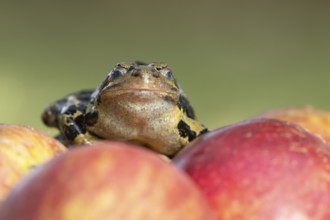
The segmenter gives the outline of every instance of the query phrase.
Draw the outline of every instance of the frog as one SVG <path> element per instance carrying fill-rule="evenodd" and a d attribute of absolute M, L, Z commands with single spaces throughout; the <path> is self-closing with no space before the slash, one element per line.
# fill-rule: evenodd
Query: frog
<path fill-rule="evenodd" d="M 86 144 L 90 144 L 98 140 L 108 140 L 128 142 L 139 144 L 168 157 L 173 157 L 189 143 L 209 131 L 207 127 L 196 119 L 195 112 L 183 90 L 175 78 L 172 70 L 166 63 L 160 62 L 145 63 L 137 61 L 135 62 L 120 62 L 114 67 L 99 86 L 95 89 L 81 90 L 77 92 L 71 93 L 47 106 L 42 113 L 42 120 L 46 126 L 58 128 L 60 134 L 56 137 L 69 147 Z"/>

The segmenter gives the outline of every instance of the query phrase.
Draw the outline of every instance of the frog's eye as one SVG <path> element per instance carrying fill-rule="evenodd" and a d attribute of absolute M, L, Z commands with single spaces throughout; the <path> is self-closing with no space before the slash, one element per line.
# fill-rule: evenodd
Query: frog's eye
<path fill-rule="evenodd" d="M 116 70 L 112 72 L 110 76 L 112 79 L 115 79 L 122 76 L 123 74 L 124 73 L 118 70 Z"/>
<path fill-rule="evenodd" d="M 165 73 L 165 77 L 171 80 L 174 80 L 174 77 L 172 72 L 170 71 L 169 71 Z"/>

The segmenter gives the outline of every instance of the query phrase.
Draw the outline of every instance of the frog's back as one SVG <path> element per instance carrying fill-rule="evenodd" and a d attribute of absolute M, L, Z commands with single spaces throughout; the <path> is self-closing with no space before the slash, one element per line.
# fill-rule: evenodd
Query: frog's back
<path fill-rule="evenodd" d="M 42 114 L 42 119 L 45 124 L 50 127 L 54 127 L 58 128 L 58 117 L 62 114 L 63 110 L 68 108 L 71 106 L 81 106 L 79 109 L 84 110 L 90 101 L 91 97 L 91 96 L 95 90 L 82 90 L 78 92 L 72 93 L 68 95 L 63 98 L 58 100 L 46 107 Z"/>

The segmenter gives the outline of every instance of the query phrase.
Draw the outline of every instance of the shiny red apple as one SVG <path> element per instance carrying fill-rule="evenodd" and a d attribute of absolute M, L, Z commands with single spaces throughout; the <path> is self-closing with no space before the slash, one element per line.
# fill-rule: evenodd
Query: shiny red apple
<path fill-rule="evenodd" d="M 79 147 L 57 157 L 34 170 L 19 183 L 0 207 L 0 220 L 14 219 L 53 220 L 90 220 L 107 219 L 140 220 L 180 220 L 184 219 L 195 220 L 210 220 L 215 219 L 204 197 L 192 181 L 181 171 L 162 159 L 156 154 L 148 150 L 132 145 L 116 142 L 105 142 L 86 147 Z"/>
<path fill-rule="evenodd" d="M 8 124 L 0 124 L 0 202 L 4 199 L 13 186 L 27 173 L 34 167 L 52 158 L 58 154 L 66 151 L 65 146 L 51 137 L 32 128 L 18 125 Z"/>
<path fill-rule="evenodd" d="M 189 147 L 174 158 L 173 163 L 179 168 L 187 172 L 196 183 L 207 198 L 211 206 L 216 213 L 219 220 L 241 220 L 326 220 L 330 220 L 330 148 L 321 139 L 297 125 L 287 122 L 270 119 L 253 119 L 216 130 L 204 135 Z"/>

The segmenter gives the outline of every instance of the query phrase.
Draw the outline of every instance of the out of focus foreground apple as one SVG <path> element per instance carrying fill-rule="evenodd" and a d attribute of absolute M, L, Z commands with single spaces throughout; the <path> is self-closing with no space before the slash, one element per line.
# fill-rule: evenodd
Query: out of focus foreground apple
<path fill-rule="evenodd" d="M 206 134 L 196 141 L 187 149 L 182 151 L 174 158 L 173 163 L 178 167 L 187 172 L 207 197 L 219 220 L 241 219 L 248 220 L 262 219 L 273 220 L 330 220 L 330 147 L 321 139 L 297 125 L 292 123 L 271 119 L 254 119 L 222 128 Z"/>
<path fill-rule="evenodd" d="M 288 108 L 282 109 L 278 109 L 267 112 L 259 116 L 260 117 L 271 118 L 276 119 L 283 120 L 295 123 L 301 126 L 315 134 L 319 135 L 324 138 L 327 143 L 330 144 L 330 113 L 326 111 L 314 108 L 311 106 L 306 106 L 304 107 Z"/>
<path fill-rule="evenodd" d="M 29 173 L 12 191 L 0 208 L 0 220 L 12 219 L 55 220 L 92 220 L 105 219 L 148 220 L 177 219 L 202 220 L 215 219 L 203 195 L 185 173 L 177 169 L 171 164 L 160 158 L 157 154 L 136 146 L 117 142 L 102 142 L 89 147 L 79 147 L 57 157 Z"/>
<path fill-rule="evenodd" d="M 31 168 L 36 166 L 52 158 L 58 153 L 66 151 L 66 148 L 59 142 L 47 135 L 28 127 L 9 124 L 0 124 L 0 202 L 4 199 L 12 188 L 22 176 L 29 172 Z"/>

